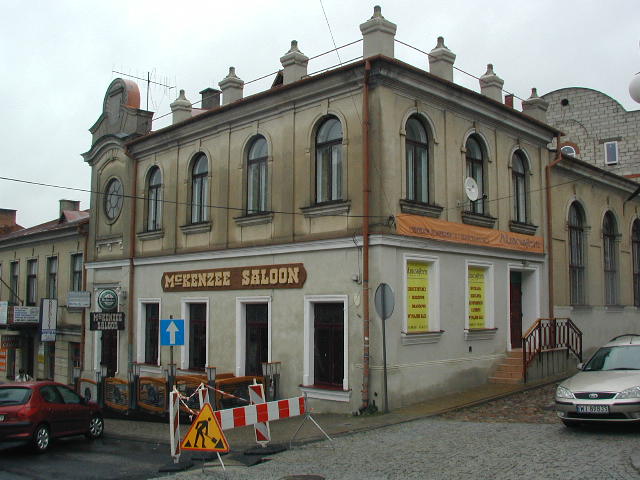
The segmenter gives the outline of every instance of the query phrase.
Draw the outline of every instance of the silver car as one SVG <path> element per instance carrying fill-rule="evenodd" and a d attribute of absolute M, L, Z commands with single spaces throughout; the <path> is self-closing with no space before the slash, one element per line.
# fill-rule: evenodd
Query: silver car
<path fill-rule="evenodd" d="M 557 388 L 555 396 L 555 404 L 558 415 L 566 426 L 573 426 L 585 422 L 640 422 L 640 334 L 627 334 L 616 337 L 595 352 L 587 363 L 578 365 L 580 372 L 560 384 Z"/>

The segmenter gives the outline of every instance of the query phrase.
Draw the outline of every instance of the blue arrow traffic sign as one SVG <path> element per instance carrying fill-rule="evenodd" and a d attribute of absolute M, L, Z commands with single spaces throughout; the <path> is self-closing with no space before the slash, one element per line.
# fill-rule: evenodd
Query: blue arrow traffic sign
<path fill-rule="evenodd" d="M 184 345 L 184 332 L 185 328 L 183 319 L 160 319 L 160 341 L 161 346 L 180 346 Z"/>

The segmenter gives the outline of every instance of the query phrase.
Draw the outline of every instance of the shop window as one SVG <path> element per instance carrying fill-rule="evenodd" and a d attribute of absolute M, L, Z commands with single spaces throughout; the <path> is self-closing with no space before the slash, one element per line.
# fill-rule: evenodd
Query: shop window
<path fill-rule="evenodd" d="M 146 211 L 147 215 L 146 230 L 150 232 L 156 231 L 161 229 L 162 209 L 162 179 L 159 167 L 153 166 L 149 172 L 147 186 L 147 206 Z"/>
<path fill-rule="evenodd" d="M 406 127 L 405 150 L 406 148 L 406 174 L 407 200 L 424 203 L 429 203 L 429 167 L 428 140 L 427 131 L 417 116 L 411 116 L 407 122 Z"/>
<path fill-rule="evenodd" d="M 604 270 L 605 302 L 606 305 L 618 305 L 618 263 L 617 240 L 618 235 L 616 222 L 612 212 L 609 211 L 605 214 L 603 222 L 603 260 Z"/>
<path fill-rule="evenodd" d="M 57 298 L 57 285 L 58 263 L 58 257 L 48 257 L 47 260 L 47 298 L 51 298 L 53 299 Z"/>
<path fill-rule="evenodd" d="M 26 305 L 31 306 L 35 306 L 37 299 L 37 275 L 38 263 L 36 259 L 32 259 L 27 261 L 27 273 L 26 296 Z"/>
<path fill-rule="evenodd" d="M 585 246 L 586 242 L 585 235 L 585 215 L 583 210 L 578 202 L 573 202 L 569 210 L 568 224 L 569 246 L 569 272 L 570 294 L 570 301 L 571 305 L 581 305 L 585 304 L 586 268 Z"/>
<path fill-rule="evenodd" d="M 10 263 L 10 296 L 9 303 L 12 305 L 18 305 L 21 303 L 19 297 L 19 262 L 15 261 Z"/>
<path fill-rule="evenodd" d="M 203 154 L 199 154 L 195 159 L 192 166 L 191 175 L 191 224 L 203 223 L 207 221 L 208 193 L 208 162 L 207 157 Z"/>
<path fill-rule="evenodd" d="M 513 198 L 513 220 L 522 223 L 528 223 L 528 177 L 529 173 L 527 160 L 522 151 L 518 150 L 513 154 L 512 161 L 512 176 Z"/>
<path fill-rule="evenodd" d="M 429 333 L 440 332 L 439 308 L 438 299 L 438 262 L 436 258 L 420 256 L 405 257 L 405 289 L 404 296 L 405 302 L 403 331 L 408 336 L 418 336 Z"/>
<path fill-rule="evenodd" d="M 159 303 L 143 303 L 144 313 L 144 363 L 151 365 L 158 365 L 159 361 Z"/>
<path fill-rule="evenodd" d="M 305 296 L 305 354 L 303 381 L 305 393 L 314 398 L 321 398 L 338 401 L 348 401 L 348 341 L 349 321 L 347 305 L 348 297 L 343 295 L 329 295 L 325 296 Z"/>
<path fill-rule="evenodd" d="M 83 291 L 83 254 L 71 254 L 71 291 Z"/>
<path fill-rule="evenodd" d="M 494 329 L 493 310 L 493 285 L 492 270 L 491 266 L 482 264 L 473 264 L 469 263 L 467 267 L 466 292 L 467 328 L 469 331 L 478 330 Z"/>
<path fill-rule="evenodd" d="M 478 199 L 470 202 L 470 212 L 483 215 L 486 214 L 485 197 L 485 153 L 478 137 L 473 135 L 467 139 L 466 146 L 466 176 L 474 179 L 478 187 Z"/>
<path fill-rule="evenodd" d="M 266 212 L 267 211 L 268 177 L 268 146 L 265 138 L 261 136 L 257 136 L 251 143 L 247 157 L 247 215 Z"/>
<path fill-rule="evenodd" d="M 316 203 L 319 204 L 334 201 L 338 201 L 343 199 L 342 188 L 342 179 L 343 175 L 342 168 L 342 145 L 343 135 L 341 123 L 336 117 L 329 117 L 323 121 L 318 130 L 316 136 L 315 150 L 316 164 Z"/>
<path fill-rule="evenodd" d="M 206 362 L 207 328 L 206 330 L 207 317 L 207 305 L 204 303 L 188 303 L 189 315 L 189 357 L 188 368 L 192 370 L 198 370 L 205 371 Z"/>
<path fill-rule="evenodd" d="M 245 305 L 245 319 L 246 323 L 245 334 L 245 375 L 262 375 L 262 362 L 268 362 L 268 304 L 264 303 L 249 303 Z"/>
<path fill-rule="evenodd" d="M 632 267 L 633 281 L 634 306 L 640 307 L 640 220 L 636 219 L 633 223 L 632 230 L 632 259 L 633 265 Z"/>

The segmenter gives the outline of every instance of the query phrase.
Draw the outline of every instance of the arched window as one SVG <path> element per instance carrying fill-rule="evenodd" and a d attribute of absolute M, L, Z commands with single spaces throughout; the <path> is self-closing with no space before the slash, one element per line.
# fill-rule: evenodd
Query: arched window
<path fill-rule="evenodd" d="M 521 151 L 517 151 L 513 154 L 512 161 L 512 172 L 513 194 L 513 219 L 517 222 L 524 223 L 528 223 L 528 200 L 527 175 L 528 171 L 526 159 Z"/>
<path fill-rule="evenodd" d="M 201 223 L 207 220 L 206 212 L 208 193 L 208 162 L 207 157 L 203 154 L 199 154 L 195 159 L 193 163 L 191 175 L 191 223 Z"/>
<path fill-rule="evenodd" d="M 484 192 L 485 188 L 484 182 L 485 174 L 484 165 L 485 161 L 483 149 L 477 137 L 472 135 L 467 139 L 466 146 L 466 176 L 472 178 L 476 181 L 478 188 L 478 199 L 471 202 L 471 206 L 470 211 L 479 214 L 485 214 Z"/>
<path fill-rule="evenodd" d="M 568 224 L 569 238 L 569 270 L 570 292 L 570 303 L 573 305 L 581 305 L 585 304 L 585 216 L 582 208 L 578 202 L 574 202 L 570 207 L 569 212 Z"/>
<path fill-rule="evenodd" d="M 604 273 L 605 295 L 605 305 L 616 305 L 618 302 L 618 260 L 616 240 L 617 236 L 617 227 L 614 215 L 610 211 L 605 214 L 603 222 L 603 259 Z"/>
<path fill-rule="evenodd" d="M 342 150 L 342 128 L 338 119 L 334 117 L 329 117 L 322 124 L 318 130 L 316 137 L 316 203 L 323 203 L 342 199 L 342 160 L 341 156 Z"/>
<path fill-rule="evenodd" d="M 640 220 L 636 219 L 633 223 L 632 230 L 632 241 L 633 281 L 634 303 L 635 306 L 640 307 Z"/>
<path fill-rule="evenodd" d="M 428 140 L 427 133 L 421 121 L 417 117 L 413 116 L 408 119 L 406 126 L 406 160 L 407 182 L 407 199 L 418 202 L 429 203 L 429 173 Z"/>
<path fill-rule="evenodd" d="M 258 136 L 252 142 L 248 152 L 247 161 L 247 214 L 253 214 L 267 211 L 267 177 L 268 146 L 264 137 Z"/>
<path fill-rule="evenodd" d="M 162 181 L 160 169 L 156 166 L 151 168 L 148 176 L 147 195 L 147 231 L 155 231 L 160 230 L 161 226 L 162 212 Z"/>

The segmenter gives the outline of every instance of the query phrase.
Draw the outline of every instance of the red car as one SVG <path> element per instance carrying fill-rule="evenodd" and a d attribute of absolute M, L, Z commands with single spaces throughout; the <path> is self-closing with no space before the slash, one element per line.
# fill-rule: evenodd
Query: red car
<path fill-rule="evenodd" d="M 97 404 L 87 401 L 67 386 L 51 381 L 34 381 L 21 383 L 0 384 L 0 442 L 30 442 L 37 452 L 44 452 L 49 446 L 52 439 L 72 435 L 84 434 L 90 439 L 100 438 L 104 431 L 104 422 L 101 410 Z"/>

